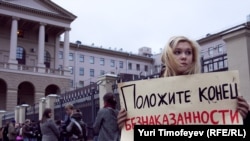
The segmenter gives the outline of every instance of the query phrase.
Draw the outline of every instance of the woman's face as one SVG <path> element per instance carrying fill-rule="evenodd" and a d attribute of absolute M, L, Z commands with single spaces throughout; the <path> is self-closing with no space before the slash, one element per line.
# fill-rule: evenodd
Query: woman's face
<path fill-rule="evenodd" d="M 193 60 L 193 51 L 191 46 L 189 42 L 183 41 L 184 42 L 179 42 L 175 48 L 173 50 L 174 57 L 177 63 L 178 63 L 177 68 L 177 74 L 180 75 L 184 74 L 184 72 L 185 72 L 192 66 Z"/>

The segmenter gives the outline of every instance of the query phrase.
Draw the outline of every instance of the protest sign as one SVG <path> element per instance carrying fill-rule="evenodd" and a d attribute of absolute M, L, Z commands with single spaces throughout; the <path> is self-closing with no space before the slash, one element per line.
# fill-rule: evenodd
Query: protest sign
<path fill-rule="evenodd" d="M 195 125 L 214 125 L 237 124 L 242 124 L 243 122 L 241 116 L 236 110 L 237 102 L 237 96 L 241 95 L 239 91 L 239 76 L 238 71 L 227 71 L 223 72 L 203 73 L 199 74 L 178 76 L 134 81 L 126 82 L 118 84 L 118 92 L 119 92 L 121 108 L 125 108 L 127 111 L 127 120 L 123 129 L 122 130 L 121 141 L 133 141 L 133 129 L 134 125 L 186 125 L 190 124 Z"/>

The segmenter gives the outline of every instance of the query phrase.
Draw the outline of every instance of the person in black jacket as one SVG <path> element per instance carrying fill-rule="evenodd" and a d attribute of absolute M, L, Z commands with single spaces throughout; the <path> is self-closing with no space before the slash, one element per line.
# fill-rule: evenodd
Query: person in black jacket
<path fill-rule="evenodd" d="M 3 128 L 3 141 L 9 141 L 8 135 L 8 131 L 9 123 L 7 123 Z"/>
<path fill-rule="evenodd" d="M 62 123 L 62 129 L 61 134 L 64 139 L 62 140 L 67 141 L 69 141 L 69 139 L 71 135 L 71 133 L 66 130 L 67 127 L 71 121 L 70 118 L 71 116 L 74 112 L 74 108 L 73 104 L 72 104 L 68 103 L 70 104 L 65 105 L 65 111 L 66 113 L 64 121 Z"/>

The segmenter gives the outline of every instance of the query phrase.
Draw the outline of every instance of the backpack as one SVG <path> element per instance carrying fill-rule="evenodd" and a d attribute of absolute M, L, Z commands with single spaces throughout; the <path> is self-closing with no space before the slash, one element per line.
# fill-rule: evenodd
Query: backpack
<path fill-rule="evenodd" d="M 72 138 L 77 139 L 84 139 L 84 141 L 88 140 L 87 139 L 87 128 L 86 124 L 82 121 L 72 120 L 73 123 L 74 121 L 73 129 L 72 129 L 73 131 Z"/>

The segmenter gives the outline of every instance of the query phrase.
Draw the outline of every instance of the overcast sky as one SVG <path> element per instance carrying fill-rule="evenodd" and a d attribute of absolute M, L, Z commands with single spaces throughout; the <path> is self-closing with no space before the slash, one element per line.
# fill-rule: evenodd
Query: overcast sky
<path fill-rule="evenodd" d="M 70 12 L 77 16 L 76 20 L 71 23 L 70 42 L 80 41 L 86 45 L 90 45 L 94 42 L 94 46 L 114 49 L 118 50 L 122 48 L 126 52 L 138 53 L 138 49 L 144 46 L 152 48 L 152 53 L 155 54 L 160 52 L 160 48 L 163 48 L 170 37 L 176 35 L 184 35 L 192 39 L 197 40 L 203 38 L 208 33 L 213 34 L 247 21 L 247 17 L 250 13 L 250 0 L 51 0 Z"/>

